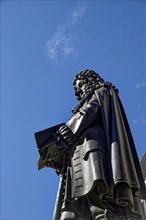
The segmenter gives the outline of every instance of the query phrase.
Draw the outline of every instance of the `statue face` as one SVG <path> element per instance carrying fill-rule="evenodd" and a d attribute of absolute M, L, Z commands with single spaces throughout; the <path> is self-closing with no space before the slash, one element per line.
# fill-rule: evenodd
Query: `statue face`
<path fill-rule="evenodd" d="M 75 88 L 76 86 L 76 90 L 80 98 L 82 98 L 85 94 L 87 87 L 86 89 L 87 85 L 86 82 L 85 84 L 83 80 L 79 80 L 79 79 L 76 81 Z"/>

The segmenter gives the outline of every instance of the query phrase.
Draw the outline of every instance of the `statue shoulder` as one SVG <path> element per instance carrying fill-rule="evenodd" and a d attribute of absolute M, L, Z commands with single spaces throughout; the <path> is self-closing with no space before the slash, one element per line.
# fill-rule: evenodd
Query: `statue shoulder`
<path fill-rule="evenodd" d="M 98 95 L 103 95 L 101 96 L 110 94 L 110 92 L 111 90 L 115 92 L 117 95 L 119 91 L 118 90 L 113 84 L 109 82 L 105 82 L 102 86 L 95 90 L 95 94 Z"/>
<path fill-rule="evenodd" d="M 96 97 L 100 96 L 104 96 L 109 94 L 110 92 L 110 88 L 105 86 L 103 86 L 101 87 L 96 90 L 95 89 L 95 93 Z"/>

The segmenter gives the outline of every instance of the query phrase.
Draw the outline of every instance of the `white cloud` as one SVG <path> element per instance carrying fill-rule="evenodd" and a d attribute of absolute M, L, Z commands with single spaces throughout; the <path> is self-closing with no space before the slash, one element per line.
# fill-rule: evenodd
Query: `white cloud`
<path fill-rule="evenodd" d="M 78 21 L 83 15 L 85 11 L 85 7 L 83 6 L 82 6 L 75 9 L 68 18 L 66 22 L 62 25 L 59 25 L 56 29 L 56 31 L 48 41 L 47 44 L 47 49 L 48 57 L 50 61 L 59 64 L 66 59 L 70 58 L 75 55 L 76 55 L 76 49 L 73 43 L 72 36 L 72 35 L 67 32 L 69 32 L 68 29 L 72 27 L 71 26 L 78 22 Z"/>
<path fill-rule="evenodd" d="M 146 124 L 146 118 L 142 115 L 137 116 L 134 120 L 133 118 L 133 122 L 134 124 L 138 124 L 143 123 L 141 124 Z"/>
<path fill-rule="evenodd" d="M 146 82 L 144 82 L 136 84 L 135 88 L 138 89 L 141 87 L 146 86 Z"/>
<path fill-rule="evenodd" d="M 143 109 L 141 103 L 138 103 L 137 108 L 138 111 L 136 116 L 134 117 L 133 122 L 135 124 L 146 124 L 146 118 L 144 114 L 142 112 Z"/>
<path fill-rule="evenodd" d="M 74 54 L 75 49 L 73 45 L 72 46 L 69 42 L 66 41 L 65 45 L 64 43 L 63 53 L 64 51 L 64 56 L 68 58 L 73 52 Z"/>
<path fill-rule="evenodd" d="M 81 7 L 79 7 L 74 10 L 71 16 L 71 22 L 74 23 L 78 21 L 83 15 L 85 11 L 85 7 L 83 6 Z"/>

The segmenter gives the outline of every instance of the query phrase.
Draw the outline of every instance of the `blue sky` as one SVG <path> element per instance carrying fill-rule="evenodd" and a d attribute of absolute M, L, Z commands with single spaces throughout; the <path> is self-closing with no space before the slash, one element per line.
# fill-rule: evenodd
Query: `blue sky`
<path fill-rule="evenodd" d="M 86 68 L 95 70 L 107 81 L 111 82 L 119 88 L 121 99 L 124 105 L 137 150 L 140 159 L 146 149 L 145 136 L 146 119 L 145 116 L 145 89 L 146 85 L 145 72 L 145 1 L 139 0 L 133 1 L 36 1 L 1 1 L 1 202 L 1 220 L 43 220 L 47 219 L 51 220 L 52 216 L 59 178 L 53 170 L 47 168 L 40 171 L 37 170 L 37 164 L 38 154 L 34 136 L 34 132 L 44 129 L 62 122 L 66 122 L 71 114 L 71 110 L 77 102 L 73 92 L 72 82 L 77 72 Z"/>

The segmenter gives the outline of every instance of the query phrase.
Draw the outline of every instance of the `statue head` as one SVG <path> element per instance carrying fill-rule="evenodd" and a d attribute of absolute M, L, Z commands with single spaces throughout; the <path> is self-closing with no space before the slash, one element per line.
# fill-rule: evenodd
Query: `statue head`
<path fill-rule="evenodd" d="M 93 91 L 100 87 L 105 83 L 103 79 L 99 76 L 99 74 L 92 70 L 86 70 L 88 69 L 80 71 L 77 75 L 73 83 L 74 88 L 75 92 L 75 96 L 76 95 L 78 100 L 84 99 L 87 96 L 92 93 L 93 93 Z"/>

